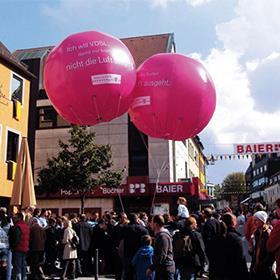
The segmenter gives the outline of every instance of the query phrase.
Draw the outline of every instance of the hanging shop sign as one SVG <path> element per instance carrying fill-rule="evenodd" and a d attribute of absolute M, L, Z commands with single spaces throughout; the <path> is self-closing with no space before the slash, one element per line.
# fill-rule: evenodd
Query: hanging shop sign
<path fill-rule="evenodd" d="M 238 144 L 234 144 L 234 153 L 237 154 L 262 154 L 279 153 L 280 151 L 280 142 L 271 142 L 266 143 L 252 143 Z"/>

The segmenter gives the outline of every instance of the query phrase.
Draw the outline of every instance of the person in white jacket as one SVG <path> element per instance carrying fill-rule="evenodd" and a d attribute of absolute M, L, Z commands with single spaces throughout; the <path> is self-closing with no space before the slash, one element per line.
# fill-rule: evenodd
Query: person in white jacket
<path fill-rule="evenodd" d="M 62 242 L 64 244 L 63 259 L 65 261 L 64 270 L 61 279 L 66 279 L 67 271 L 68 271 L 69 263 L 71 266 L 71 270 L 70 274 L 71 279 L 75 279 L 75 274 L 76 270 L 75 259 L 77 259 L 77 248 L 73 248 L 72 241 L 72 239 L 75 235 L 78 241 L 78 237 L 76 233 L 72 228 L 72 222 L 67 219 L 66 218 L 63 222 L 64 228 L 64 236 Z"/>

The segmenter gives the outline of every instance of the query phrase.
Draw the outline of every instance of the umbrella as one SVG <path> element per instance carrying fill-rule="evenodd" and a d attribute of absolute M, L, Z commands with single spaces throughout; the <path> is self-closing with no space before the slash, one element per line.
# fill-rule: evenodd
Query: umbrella
<path fill-rule="evenodd" d="M 36 205 L 36 199 L 35 195 L 33 178 L 32 171 L 31 163 L 27 138 L 23 136 L 19 153 L 17 160 L 16 171 L 14 180 L 13 189 L 10 205 L 16 206 L 20 206 L 22 209 L 27 207 Z"/>

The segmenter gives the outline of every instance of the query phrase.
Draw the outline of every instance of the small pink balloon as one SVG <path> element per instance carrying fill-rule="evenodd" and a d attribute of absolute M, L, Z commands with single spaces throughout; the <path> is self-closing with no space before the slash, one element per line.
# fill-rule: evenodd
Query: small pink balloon
<path fill-rule="evenodd" d="M 54 107 L 62 117 L 71 123 L 83 125 L 93 125 L 102 122 L 107 122 L 127 112 L 132 100 L 132 91 L 135 85 L 136 79 L 136 72 L 134 60 L 127 47 L 118 39 L 106 34 L 94 31 L 89 31 L 75 34 L 68 37 L 50 52 L 45 64 L 44 73 L 44 81 L 47 94 Z"/>
<path fill-rule="evenodd" d="M 133 92 L 134 100 L 129 110 L 129 114 L 132 121 L 139 130 L 152 137 L 174 140 L 182 140 L 193 137 L 203 130 L 209 122 L 215 110 L 216 100 L 215 87 L 209 74 L 202 64 L 195 60 L 179 54 L 169 53 L 155 55 L 146 60 L 137 70 L 137 84 Z"/>

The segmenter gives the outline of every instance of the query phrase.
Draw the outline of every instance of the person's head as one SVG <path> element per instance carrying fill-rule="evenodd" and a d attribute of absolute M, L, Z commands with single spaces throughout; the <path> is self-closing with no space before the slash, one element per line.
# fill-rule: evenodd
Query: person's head
<path fill-rule="evenodd" d="M 33 214 L 34 217 L 36 217 L 40 215 L 41 211 L 41 209 L 39 208 L 35 208 Z"/>
<path fill-rule="evenodd" d="M 64 228 L 69 228 L 67 227 L 72 228 L 72 222 L 70 220 L 66 219 L 65 220 L 64 218 L 63 223 Z"/>
<path fill-rule="evenodd" d="M 268 214 L 264 211 L 257 211 L 256 213 L 255 211 L 254 218 L 254 223 L 257 229 L 259 229 L 263 228 L 263 225 L 266 224 L 268 218 Z"/>
<path fill-rule="evenodd" d="M 145 212 L 141 212 L 139 215 L 139 218 L 144 221 L 147 222 L 148 221 L 148 217 L 146 213 Z"/>
<path fill-rule="evenodd" d="M 51 217 L 49 220 L 49 226 L 53 226 L 57 223 L 56 222 L 55 218 Z"/>
<path fill-rule="evenodd" d="M 141 237 L 141 246 L 148 246 L 152 244 L 152 239 L 150 235 L 145 235 Z"/>
<path fill-rule="evenodd" d="M 187 218 L 185 222 L 185 225 L 187 229 L 195 230 L 197 227 L 197 220 L 193 217 L 191 216 Z"/>
<path fill-rule="evenodd" d="M 5 207 L 0 207 L 0 218 L 6 217 L 7 215 L 7 208 Z"/>
<path fill-rule="evenodd" d="M 35 208 L 34 206 L 31 206 L 27 208 L 26 212 L 31 214 L 32 215 L 33 215 Z"/>
<path fill-rule="evenodd" d="M 260 203 L 256 203 L 254 207 L 254 213 L 260 211 L 264 211 L 264 206 Z"/>
<path fill-rule="evenodd" d="M 138 215 L 135 213 L 131 213 L 129 216 L 130 223 L 133 224 L 137 224 L 138 222 Z"/>
<path fill-rule="evenodd" d="M 225 213 L 222 217 L 222 220 L 226 225 L 228 228 L 231 227 L 235 228 L 237 225 L 237 219 L 235 215 L 229 212 Z"/>
<path fill-rule="evenodd" d="M 151 226 L 154 231 L 155 232 L 157 232 L 164 226 L 165 222 L 164 224 L 164 219 L 162 215 L 155 215 L 152 220 Z"/>
<path fill-rule="evenodd" d="M 48 213 L 47 209 L 44 209 L 44 207 L 41 211 L 40 216 L 42 217 L 46 217 Z"/>
<path fill-rule="evenodd" d="M 119 218 L 118 218 L 120 223 L 123 224 L 123 223 L 127 223 L 128 221 L 128 219 L 126 213 L 122 212 L 119 214 Z"/>
<path fill-rule="evenodd" d="M 212 209 L 207 207 L 207 209 L 206 207 L 203 211 L 203 215 L 205 219 L 207 219 L 211 218 L 213 214 L 213 210 Z"/>
<path fill-rule="evenodd" d="M 93 212 L 92 216 L 92 220 L 97 221 L 99 218 L 99 212 Z"/>
<path fill-rule="evenodd" d="M 87 219 L 86 215 L 85 214 L 81 214 L 80 216 L 80 220 L 81 222 L 85 222 Z"/>
<path fill-rule="evenodd" d="M 222 211 L 223 214 L 230 213 L 232 213 L 232 209 L 229 207 L 224 207 L 224 209 Z"/>
<path fill-rule="evenodd" d="M 179 197 L 177 201 L 177 204 L 181 204 L 186 205 L 187 203 L 187 201 L 185 197 Z"/>
<path fill-rule="evenodd" d="M 14 219 L 15 222 L 22 221 L 24 220 L 24 216 L 23 213 L 19 212 L 15 214 Z"/>
<path fill-rule="evenodd" d="M 171 218 L 169 214 L 165 213 L 164 215 L 163 213 L 163 216 L 165 223 L 166 224 L 171 221 Z"/>

